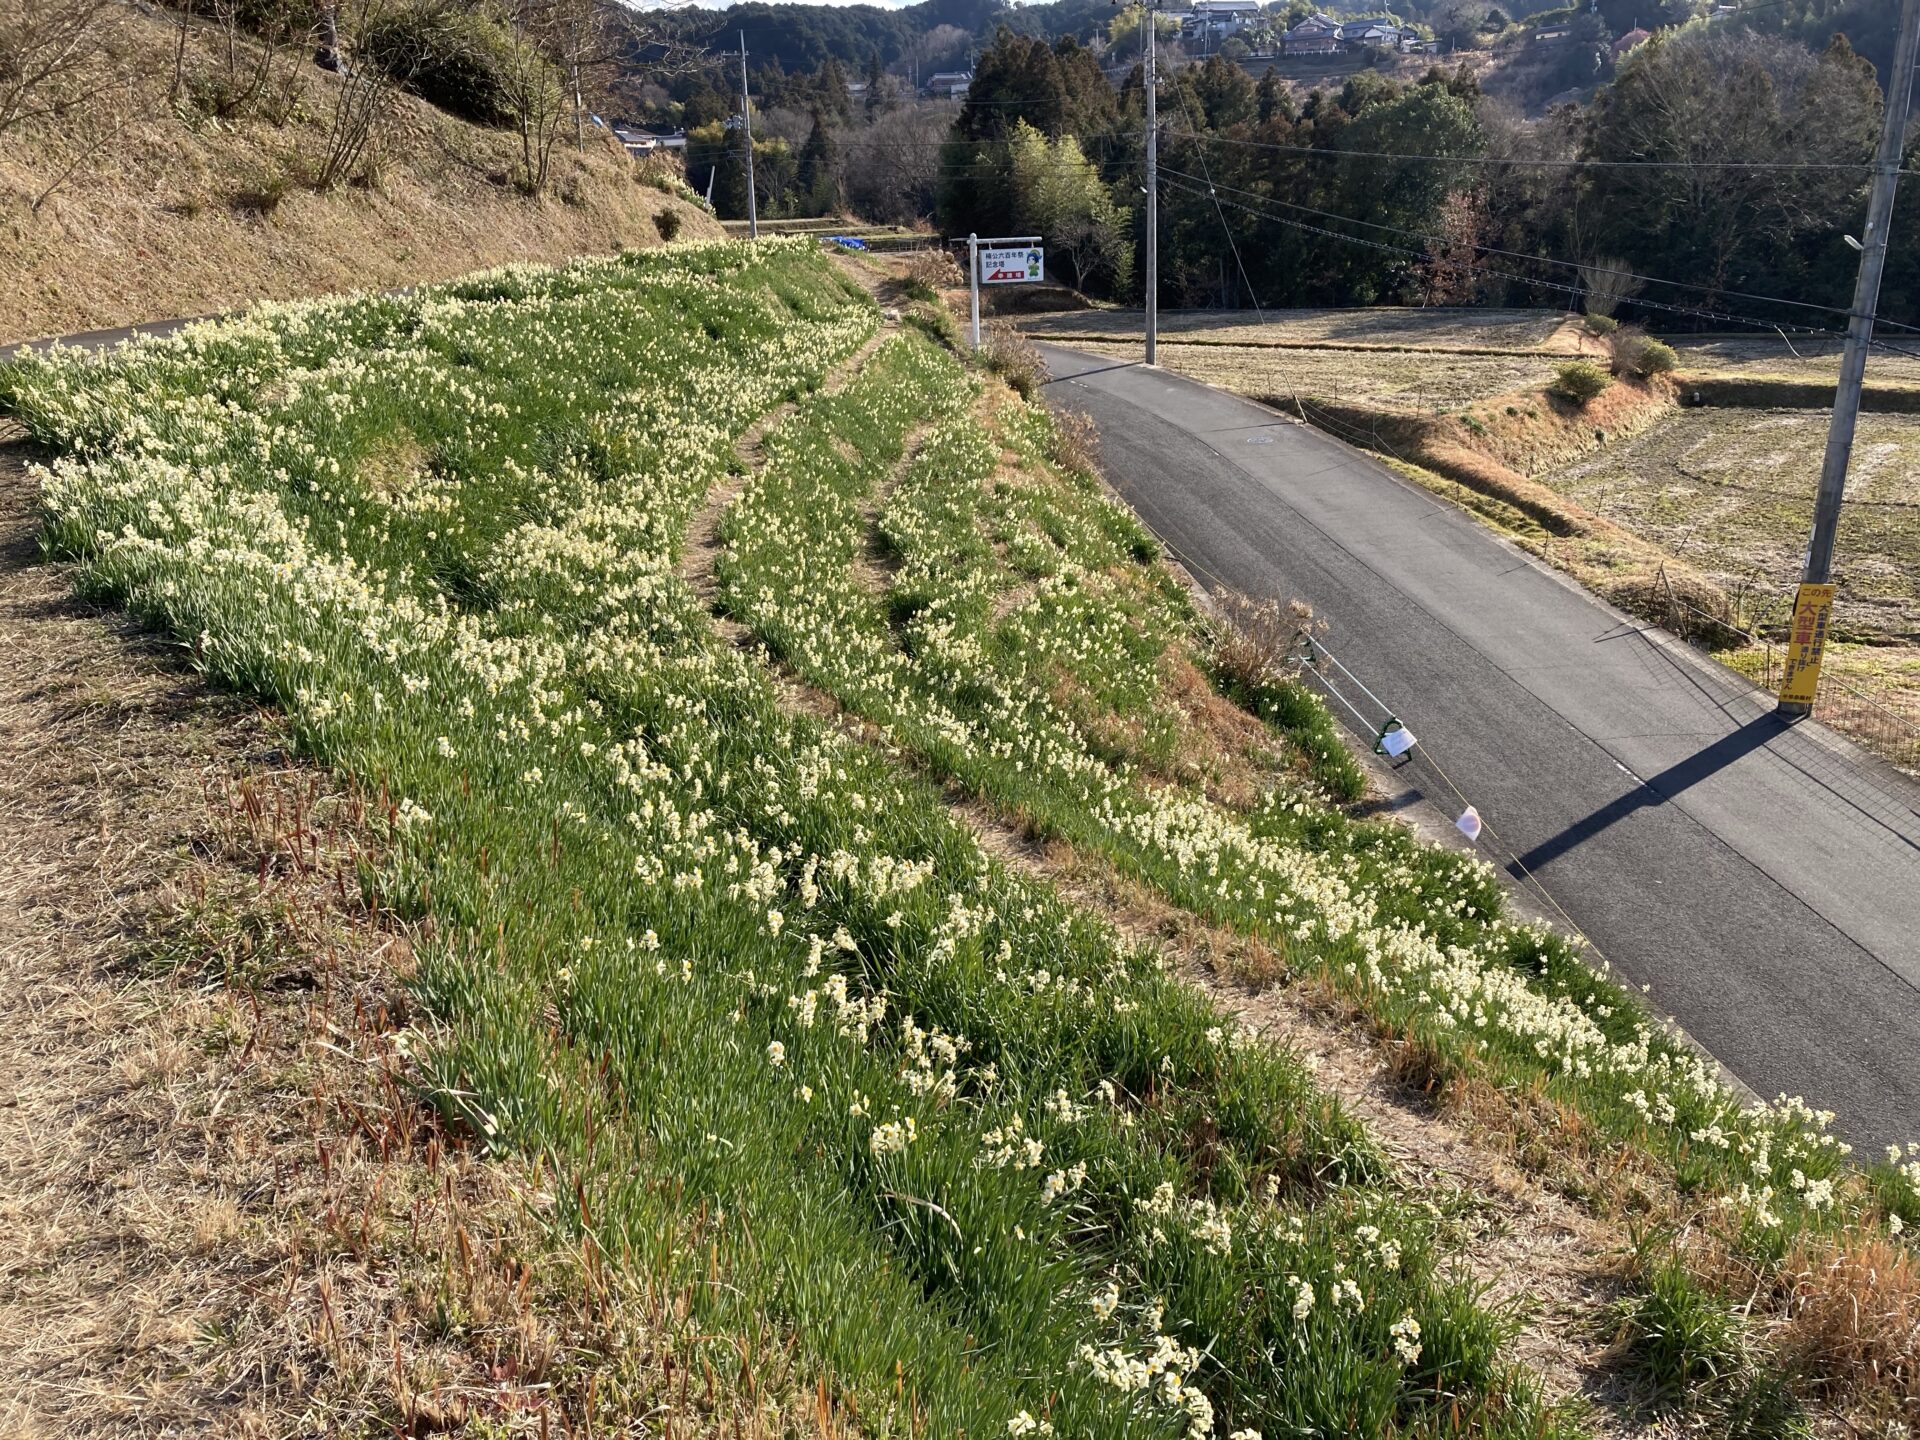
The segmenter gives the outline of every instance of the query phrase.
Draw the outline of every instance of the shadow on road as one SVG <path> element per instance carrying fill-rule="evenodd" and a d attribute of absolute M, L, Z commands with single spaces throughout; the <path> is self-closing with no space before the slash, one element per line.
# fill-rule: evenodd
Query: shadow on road
<path fill-rule="evenodd" d="M 1661 805 L 1791 729 L 1788 722 L 1770 711 L 1753 718 L 1734 731 L 1679 762 L 1643 780 L 1639 786 L 1516 858 L 1507 868 L 1517 880 L 1560 857 L 1639 810 Z"/>
<path fill-rule="evenodd" d="M 1143 367 L 1144 361 L 1120 362 L 1114 364 L 1075 371 L 1064 375 L 1050 376 L 1042 385 L 1052 385 L 1095 375 L 1121 370 L 1139 368 Z"/>

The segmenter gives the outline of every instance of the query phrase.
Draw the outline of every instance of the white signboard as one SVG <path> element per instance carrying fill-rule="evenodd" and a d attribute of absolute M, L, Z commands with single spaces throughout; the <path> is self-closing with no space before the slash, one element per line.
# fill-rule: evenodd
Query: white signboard
<path fill-rule="evenodd" d="M 1043 280 L 1043 248 L 1037 245 L 1030 247 L 1002 248 L 982 248 L 979 252 L 980 284 L 996 284 L 1038 282 Z"/>

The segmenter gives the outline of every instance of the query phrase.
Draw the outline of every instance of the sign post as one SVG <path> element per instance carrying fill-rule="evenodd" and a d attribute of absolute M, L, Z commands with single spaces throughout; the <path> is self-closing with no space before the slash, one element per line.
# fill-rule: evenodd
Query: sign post
<path fill-rule="evenodd" d="M 1044 278 L 1044 251 L 1039 236 L 982 239 L 971 232 L 967 237 L 971 335 L 972 347 L 978 351 L 981 336 L 980 285 L 987 284 L 1040 283 Z"/>
<path fill-rule="evenodd" d="M 980 307 L 979 286 L 978 235 L 970 232 L 968 239 L 971 333 L 972 348 L 977 351 L 980 345 Z"/>
<path fill-rule="evenodd" d="M 1803 583 L 1798 587 L 1779 693 L 1779 705 L 1791 713 L 1810 713 L 1816 695 L 1822 660 L 1836 588 L 1833 583 Z"/>

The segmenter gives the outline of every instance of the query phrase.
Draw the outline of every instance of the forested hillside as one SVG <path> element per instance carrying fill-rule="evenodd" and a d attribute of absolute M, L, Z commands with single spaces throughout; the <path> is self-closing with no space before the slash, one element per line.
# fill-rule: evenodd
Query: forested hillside
<path fill-rule="evenodd" d="M 1855 260 L 1844 236 L 1859 229 L 1883 96 L 1871 55 L 1886 51 L 1891 15 L 1859 8 L 1860 44 L 1814 20 L 1687 19 L 1592 65 L 1587 98 L 1528 117 L 1503 97 L 1498 43 L 1441 60 L 1398 59 L 1306 85 L 1271 67 L 1257 78 L 1238 59 L 1171 57 L 1160 82 L 1163 302 L 1184 306 L 1438 304 L 1579 306 L 1669 329 L 1834 329 L 1848 306 Z M 1139 294 L 1145 121 L 1143 73 L 1124 10 L 1093 43 L 1001 30 L 977 53 L 965 101 L 914 99 L 878 50 L 858 73 L 832 58 L 810 73 L 763 68 L 756 78 L 762 214 L 810 214 L 848 208 L 879 221 L 930 219 L 945 233 L 1044 234 L 1059 256 L 1054 275 L 1098 296 L 1125 301 Z M 690 99 L 661 103 L 711 117 L 689 134 L 689 173 L 725 214 L 745 212 L 743 157 L 718 80 L 691 70 L 678 82 Z M 1920 323 L 1920 245 L 1894 246 L 1880 306 L 1890 328 Z M 1920 221 L 1920 187 L 1908 186 L 1895 219 L 1902 233 Z"/>

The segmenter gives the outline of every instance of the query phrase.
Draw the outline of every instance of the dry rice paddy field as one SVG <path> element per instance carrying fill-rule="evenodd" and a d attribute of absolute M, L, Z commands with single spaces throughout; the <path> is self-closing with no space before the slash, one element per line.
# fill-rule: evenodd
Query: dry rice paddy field
<path fill-rule="evenodd" d="M 1826 438 L 1827 415 L 1814 410 L 1681 410 L 1656 426 L 1579 462 L 1537 477 L 1584 508 L 1654 541 L 1751 604 L 1748 614 L 1765 615 L 1767 604 L 1786 595 L 1797 579 Z M 1852 635 L 1914 640 L 1920 633 L 1920 417 L 1869 413 L 1860 419 L 1836 552 L 1841 626 Z"/>
<path fill-rule="evenodd" d="M 1776 377 L 1831 382 L 1837 378 L 1840 349 L 1839 341 L 1797 336 L 1790 343 L 1780 338 L 1705 338 L 1675 341 L 1683 369 L 1746 377 Z M 1876 350 L 1869 361 L 1868 378 L 1871 383 L 1920 384 L 1920 358 L 1884 350 Z"/>
<path fill-rule="evenodd" d="M 1163 317 L 1160 359 L 1168 369 L 1203 382 L 1262 397 L 1339 398 L 1350 403 L 1433 413 L 1551 380 L 1553 352 L 1573 345 L 1561 335 L 1564 317 L 1552 312 L 1431 310 L 1335 311 L 1279 311 L 1262 321 L 1249 321 L 1243 312 L 1185 312 Z M 1033 337 L 1119 358 L 1138 356 L 1140 323 L 1137 313 L 1115 311 L 1039 317 L 1022 324 Z"/>
<path fill-rule="evenodd" d="M 1269 311 L 1254 319 L 1247 311 L 1180 311 L 1161 314 L 1162 343 L 1178 341 L 1250 345 L 1285 345 L 1463 351 L 1573 349 L 1576 343 L 1566 332 L 1569 317 L 1557 311 L 1437 308 L 1317 309 Z M 1136 342 L 1141 328 L 1140 311 L 1105 310 L 1031 317 L 1021 327 L 1038 336 L 1059 340 L 1096 338 Z"/>

